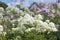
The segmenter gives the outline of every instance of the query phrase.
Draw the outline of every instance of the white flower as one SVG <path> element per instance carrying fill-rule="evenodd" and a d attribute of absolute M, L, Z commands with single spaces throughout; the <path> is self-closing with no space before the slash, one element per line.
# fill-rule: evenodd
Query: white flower
<path fill-rule="evenodd" d="M 4 12 L 4 10 L 1 6 L 0 8 L 0 12 Z"/>
<path fill-rule="evenodd" d="M 22 15 L 24 15 L 24 13 L 21 9 L 19 13 Z"/>
<path fill-rule="evenodd" d="M 51 22 L 49 21 L 51 20 L 46 20 L 47 23 Z"/>
<path fill-rule="evenodd" d="M 48 24 L 49 23 L 44 22 L 43 25 L 44 28 L 49 29 L 50 29 L 50 28 Z"/>
<path fill-rule="evenodd" d="M 55 28 L 55 25 L 52 21 L 51 23 L 50 21 L 49 26 Z"/>
<path fill-rule="evenodd" d="M 4 26 L 0 25 L 0 31 L 3 31 L 3 27 Z"/>
<path fill-rule="evenodd" d="M 1 24 L 0 26 L 0 34 L 2 34 L 3 30 L 3 26 Z"/>
<path fill-rule="evenodd" d="M 58 31 L 57 28 L 56 28 L 54 23 L 52 22 L 50 22 L 49 25 L 50 26 L 52 31 Z"/>
<path fill-rule="evenodd" d="M 52 31 L 58 31 L 57 28 L 52 28 Z"/>
<path fill-rule="evenodd" d="M 36 28 L 32 27 L 31 30 L 34 30 Z"/>
<path fill-rule="evenodd" d="M 3 18 L 3 13 L 0 13 L 0 18 Z"/>
<path fill-rule="evenodd" d="M 8 33 L 4 32 L 3 32 L 4 36 Z"/>
<path fill-rule="evenodd" d="M 35 16 L 35 19 L 38 20 L 42 20 L 43 18 L 43 16 L 39 14 Z"/>
<path fill-rule="evenodd" d="M 40 32 L 51 31 L 57 31 L 57 30 L 54 23 L 52 22 L 49 23 L 41 21 L 42 20 L 35 20 L 35 23 L 37 23 L 36 26 L 37 24 L 36 29 L 39 33 Z M 48 19 L 48 21 L 49 21 L 49 20 Z"/>
<path fill-rule="evenodd" d="M 48 25 L 47 24 L 45 25 L 43 21 L 39 20 L 37 20 L 34 22 L 38 24 L 36 24 L 37 26 L 36 27 L 36 31 L 41 32 L 45 32 L 47 28 Z"/>
<path fill-rule="evenodd" d="M 29 28 L 24 31 L 26 32 L 30 32 L 31 30 L 35 30 L 35 28 L 33 27 L 31 28 Z"/>
<path fill-rule="evenodd" d="M 35 24 L 36 23 L 40 25 L 43 25 L 43 21 L 39 20 L 35 20 Z"/>
<path fill-rule="evenodd" d="M 13 23 L 12 25 L 14 26 L 16 24 Z"/>
<path fill-rule="evenodd" d="M 36 31 L 41 32 L 40 27 L 37 26 L 36 29 Z"/>
<path fill-rule="evenodd" d="M 27 32 L 31 31 L 31 29 L 29 28 L 24 31 Z"/>
<path fill-rule="evenodd" d="M 55 10 L 53 8 L 52 12 L 55 13 Z"/>
<path fill-rule="evenodd" d="M 9 6 L 6 8 L 6 11 L 13 9 L 15 7 Z"/>
<path fill-rule="evenodd" d="M 12 28 L 13 31 L 18 31 L 19 29 L 19 27 L 15 28 Z"/>
<path fill-rule="evenodd" d="M 28 14 L 27 14 L 23 17 L 22 22 L 22 23 L 26 24 L 29 23 L 33 24 L 34 20 L 34 18 Z"/>

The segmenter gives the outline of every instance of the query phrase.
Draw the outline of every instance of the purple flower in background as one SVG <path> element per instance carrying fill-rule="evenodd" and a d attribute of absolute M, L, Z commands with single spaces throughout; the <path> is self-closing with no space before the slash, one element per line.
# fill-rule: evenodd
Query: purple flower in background
<path fill-rule="evenodd" d="M 50 12 L 50 10 L 46 8 L 42 8 L 42 11 L 45 12 Z"/>
<path fill-rule="evenodd" d="M 43 15 L 43 14 L 51 12 L 50 11 L 50 10 L 46 8 L 43 8 L 39 10 L 38 13 Z"/>
<path fill-rule="evenodd" d="M 46 12 L 50 12 L 50 10 L 48 9 L 46 9 Z"/>
<path fill-rule="evenodd" d="M 54 14 L 48 14 L 48 16 L 54 18 L 55 17 Z"/>

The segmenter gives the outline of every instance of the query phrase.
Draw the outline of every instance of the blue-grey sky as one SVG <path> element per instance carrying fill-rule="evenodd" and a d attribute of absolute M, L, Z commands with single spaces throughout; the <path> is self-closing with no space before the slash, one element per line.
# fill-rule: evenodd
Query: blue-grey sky
<path fill-rule="evenodd" d="M 56 3 L 58 1 L 56 0 L 25 0 L 23 3 L 23 7 L 27 7 L 33 3 L 33 2 L 42 3 L 40 2 L 47 3 Z M 15 5 L 16 3 L 20 3 L 19 0 L 16 0 L 18 1 L 14 3 L 13 0 L 0 0 L 0 1 L 4 2 L 8 4 L 12 4 Z"/>

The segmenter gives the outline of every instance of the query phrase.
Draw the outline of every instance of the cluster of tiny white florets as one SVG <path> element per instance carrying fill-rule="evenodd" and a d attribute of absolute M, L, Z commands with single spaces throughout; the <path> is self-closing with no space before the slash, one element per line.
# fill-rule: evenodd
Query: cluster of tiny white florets
<path fill-rule="evenodd" d="M 0 13 L 3 12 L 4 12 L 4 10 L 1 6 L 0 8 Z"/>
<path fill-rule="evenodd" d="M 29 28 L 29 26 L 26 30 L 25 28 L 25 32 L 28 32 L 32 30 L 35 30 L 39 32 L 43 32 L 48 31 L 48 32 L 52 31 L 56 32 L 54 31 L 58 31 L 57 28 L 56 28 L 54 23 L 49 21 L 50 20 L 46 20 L 44 23 L 41 19 L 43 19 L 43 16 L 39 14 L 40 15 L 36 15 L 35 17 L 30 16 L 32 15 L 26 14 L 25 13 L 24 17 L 22 17 L 18 19 L 19 21 L 17 22 L 24 24 L 22 25 L 27 24 L 31 24 L 32 25 L 33 23 L 33 27 L 35 24 L 37 26 L 34 27 Z"/>

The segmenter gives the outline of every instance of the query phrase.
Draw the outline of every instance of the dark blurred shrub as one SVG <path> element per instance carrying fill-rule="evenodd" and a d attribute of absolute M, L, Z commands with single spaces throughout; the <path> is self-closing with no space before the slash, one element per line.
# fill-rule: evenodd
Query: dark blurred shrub
<path fill-rule="evenodd" d="M 9 6 L 5 3 L 0 1 L 0 7 L 3 7 L 5 9 Z"/>

